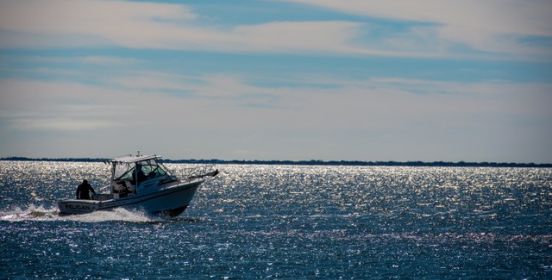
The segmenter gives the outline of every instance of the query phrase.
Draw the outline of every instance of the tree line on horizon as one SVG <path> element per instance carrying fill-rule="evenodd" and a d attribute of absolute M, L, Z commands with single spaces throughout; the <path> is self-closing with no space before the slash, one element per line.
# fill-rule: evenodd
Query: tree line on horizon
<path fill-rule="evenodd" d="M 209 159 L 180 159 L 176 160 L 168 159 L 162 159 L 162 162 L 167 163 L 196 164 L 247 164 L 270 165 L 312 165 L 335 166 L 417 166 L 440 167 L 531 167 L 552 168 L 552 163 L 527 163 L 505 162 L 472 162 L 460 161 L 456 162 L 438 161 L 429 162 L 419 161 L 371 161 L 331 160 L 327 161 L 323 160 L 300 160 L 296 161 L 290 160 L 231 160 Z M 63 162 L 110 162 L 109 158 L 39 158 L 17 157 L 6 157 L 0 159 L 4 161 L 47 161 L 52 162 L 56 161 Z"/>

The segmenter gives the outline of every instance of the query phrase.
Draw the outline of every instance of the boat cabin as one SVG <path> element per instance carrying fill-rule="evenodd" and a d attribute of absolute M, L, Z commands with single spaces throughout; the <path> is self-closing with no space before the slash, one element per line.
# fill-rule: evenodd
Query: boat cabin
<path fill-rule="evenodd" d="M 152 192 L 157 190 L 157 187 L 172 182 L 177 181 L 177 178 L 161 163 L 159 161 L 161 157 L 154 155 L 145 155 L 141 156 L 131 156 L 112 159 L 112 169 L 111 190 L 114 196 L 124 197 L 128 195 L 141 194 Z"/>

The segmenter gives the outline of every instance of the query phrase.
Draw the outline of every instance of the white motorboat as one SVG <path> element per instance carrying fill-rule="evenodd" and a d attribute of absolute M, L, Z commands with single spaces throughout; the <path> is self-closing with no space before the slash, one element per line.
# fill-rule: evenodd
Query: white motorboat
<path fill-rule="evenodd" d="M 58 202 L 60 214 L 81 214 L 101 210 L 107 210 L 119 207 L 138 209 L 151 214 L 167 215 L 172 217 L 180 215 L 188 206 L 199 186 L 209 177 L 213 177 L 218 174 L 218 170 L 190 176 L 179 178 L 166 168 L 160 161 L 161 157 L 154 155 L 139 155 L 111 159 L 111 183 L 107 188 L 111 192 L 92 195 L 91 199 L 65 199 Z"/>

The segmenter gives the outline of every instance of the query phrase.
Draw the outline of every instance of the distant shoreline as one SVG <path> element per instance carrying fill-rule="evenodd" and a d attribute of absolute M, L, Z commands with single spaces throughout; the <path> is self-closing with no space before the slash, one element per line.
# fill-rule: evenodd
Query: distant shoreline
<path fill-rule="evenodd" d="M 181 159 L 177 160 L 167 159 L 163 159 L 163 163 L 201 164 L 233 164 L 256 165 L 294 165 L 317 166 L 401 166 L 424 167 L 519 167 L 542 168 L 552 168 L 552 163 L 534 163 L 480 162 L 464 162 L 466 161 L 452 162 L 436 161 L 432 162 L 414 161 L 349 161 L 345 160 L 339 161 L 332 160 L 328 161 L 320 160 L 302 160 L 298 161 L 286 160 L 230 160 L 208 159 Z M 36 161 L 59 162 L 107 162 L 111 159 L 105 158 L 38 158 L 16 157 L 3 157 L 0 161 Z"/>

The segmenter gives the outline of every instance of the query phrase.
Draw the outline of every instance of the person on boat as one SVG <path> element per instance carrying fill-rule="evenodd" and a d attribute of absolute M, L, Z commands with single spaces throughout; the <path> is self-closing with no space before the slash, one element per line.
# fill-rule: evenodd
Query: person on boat
<path fill-rule="evenodd" d="M 147 177 L 143 171 L 142 168 L 141 164 L 136 164 L 136 166 L 134 172 L 135 172 L 134 177 L 133 179 L 137 181 L 132 183 L 134 184 L 132 185 L 136 185 L 139 183 L 144 181 Z"/>
<path fill-rule="evenodd" d="M 92 192 L 94 194 L 96 194 L 94 190 L 91 186 L 86 179 L 77 187 L 76 195 L 77 199 L 90 199 L 90 192 Z"/>

